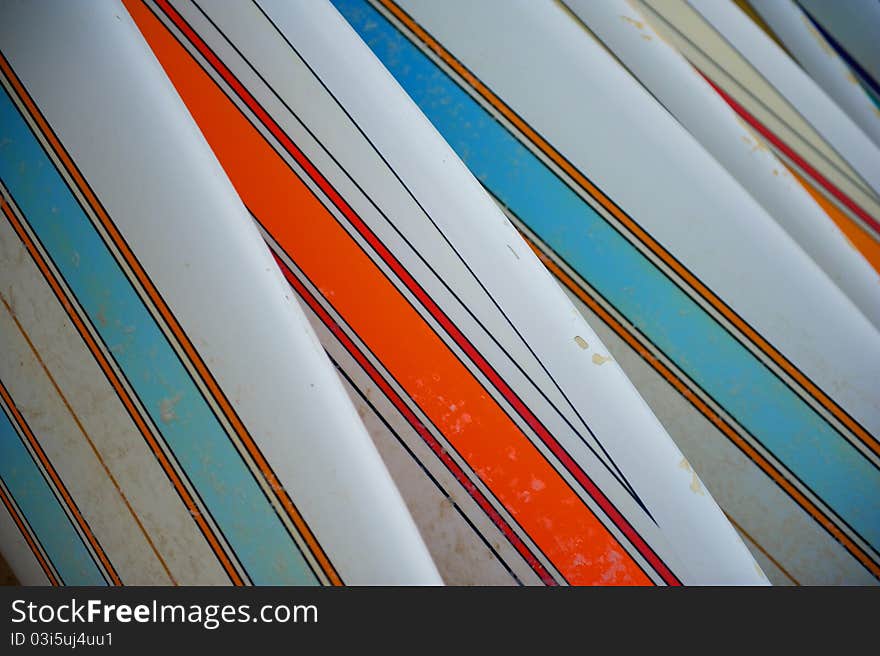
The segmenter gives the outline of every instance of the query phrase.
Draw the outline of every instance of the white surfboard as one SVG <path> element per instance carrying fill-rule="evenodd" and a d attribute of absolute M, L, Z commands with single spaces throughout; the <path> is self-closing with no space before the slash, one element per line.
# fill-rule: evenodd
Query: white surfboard
<path fill-rule="evenodd" d="M 0 326 L 3 348 L 0 352 L 0 548 L 23 584 L 438 584 L 441 580 L 411 517 L 327 357 L 228 179 L 123 7 L 119 3 L 4 3 L 0 12 L 0 179 L 2 183 Z"/>
<path fill-rule="evenodd" d="M 858 137 L 859 129 L 775 45 L 735 7 L 725 8 L 734 18 L 735 28 L 757 43 L 765 60 L 762 66 L 775 68 L 773 83 L 704 16 L 685 0 L 633 0 L 634 5 L 648 20 L 654 29 L 675 46 L 754 130 L 758 131 L 778 156 L 828 202 L 860 226 L 864 234 L 876 242 L 880 236 L 880 206 L 875 189 L 863 177 L 871 175 L 871 162 L 877 151 L 869 139 Z M 854 153 L 847 154 L 847 148 L 855 148 L 864 158 L 860 164 L 850 161 Z M 778 90 L 774 84 L 781 81 L 781 86 Z"/>
<path fill-rule="evenodd" d="M 832 280 L 713 157 L 557 4 L 528 2 L 434 3 L 427 0 L 335 0 L 335 4 L 526 237 L 556 275 L 678 443 L 774 581 L 809 583 L 872 583 L 880 571 L 878 444 L 880 414 L 874 382 L 878 377 L 879 332 Z"/>
<path fill-rule="evenodd" d="M 851 70 L 807 14 L 799 8 L 793 0 L 749 0 L 750 4 L 770 28 L 791 55 L 810 76 L 850 117 L 876 145 L 880 145 L 880 111 L 862 87 L 855 73 Z"/>
<path fill-rule="evenodd" d="M 711 0 L 688 0 L 691 6 L 739 52 L 759 74 L 778 90 L 854 169 L 870 188 L 876 197 L 880 192 L 880 149 L 788 55 L 735 5 Z"/>
<path fill-rule="evenodd" d="M 780 160 L 686 60 L 654 30 L 644 17 L 623 0 L 598 2 L 586 0 L 568 0 L 567 5 L 622 63 L 647 89 L 763 207 L 766 211 L 829 275 L 875 325 L 880 327 L 880 304 L 877 300 L 878 273 Z"/>
<path fill-rule="evenodd" d="M 880 104 L 880 59 L 877 55 L 877 34 L 880 29 L 880 7 L 870 0 L 851 0 L 847 2 L 825 2 L 821 0 L 797 0 L 801 8 L 853 70 L 875 102 Z"/>
<path fill-rule="evenodd" d="M 445 581 L 457 583 L 594 584 L 762 583 L 766 580 L 745 546 L 683 457 L 596 336 L 478 182 L 333 7 L 315 2 L 197 3 L 125 3 L 262 230 L 286 276 L 306 306 L 326 349 L 334 359 L 412 512 Z"/>

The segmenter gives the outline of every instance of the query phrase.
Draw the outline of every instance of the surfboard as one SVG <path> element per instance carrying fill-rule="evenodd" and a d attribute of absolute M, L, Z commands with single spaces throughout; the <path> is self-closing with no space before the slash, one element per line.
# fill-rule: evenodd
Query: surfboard
<path fill-rule="evenodd" d="M 878 574 L 878 434 L 880 419 L 876 394 L 878 331 L 823 271 L 731 176 L 558 4 L 335 0 L 336 6 L 532 244 L 655 412 L 746 540 L 772 580 L 783 583 L 874 583 Z"/>
<path fill-rule="evenodd" d="M 767 579 L 688 463 L 600 341 L 485 190 L 342 17 L 329 3 L 217 3 L 161 1 L 125 3 L 261 230 L 291 286 L 303 302 L 325 348 L 334 360 L 412 513 L 445 582 L 463 584 L 760 584 Z"/>
<path fill-rule="evenodd" d="M 610 49 L 626 68 L 737 180 L 832 279 L 876 326 L 880 326 L 880 305 L 877 301 L 880 265 L 880 244 L 834 212 L 829 216 L 779 158 L 765 145 L 762 137 L 740 118 L 689 63 L 654 31 L 645 18 L 624 1 L 591 2 L 587 0 L 569 0 L 567 5 L 591 33 Z"/>
<path fill-rule="evenodd" d="M 821 113 L 819 124 L 845 125 L 846 117 L 815 89 L 809 95 L 820 98 L 814 108 L 808 103 L 794 105 L 700 13 L 684 0 L 661 2 L 634 0 L 634 7 L 648 19 L 654 29 L 677 48 L 752 128 L 761 134 L 777 155 L 799 176 L 809 183 L 815 193 L 837 208 L 876 241 L 880 232 L 880 207 L 875 190 L 862 178 L 864 171 L 858 170 L 829 139 L 813 122 L 814 114 Z M 742 15 L 734 14 L 738 27 L 751 27 L 750 37 L 763 40 L 763 55 L 776 66 L 781 65 L 793 78 L 797 87 L 809 86 L 802 71 L 792 70 L 780 52 L 768 47 L 767 38 Z M 870 148 L 870 141 L 854 137 L 849 140 L 864 149 Z M 846 132 L 853 135 L 853 125 Z M 810 112 L 809 118 L 802 112 Z"/>
<path fill-rule="evenodd" d="M 851 166 L 872 191 L 875 197 L 880 193 L 880 151 L 870 139 L 779 46 L 733 3 L 715 3 L 704 0 L 687 0 L 692 7 L 770 84 L 804 117 Z"/>
<path fill-rule="evenodd" d="M 0 548 L 23 585 L 287 584 L 440 584 L 440 578 L 414 522 L 337 375 L 238 196 L 136 27 L 120 3 L 4 3 L 0 12 L 0 206 L 0 335 Z"/>
<path fill-rule="evenodd" d="M 763 20 L 772 38 L 777 39 L 784 49 L 804 70 L 852 119 L 876 145 L 880 144 L 880 111 L 862 87 L 856 74 L 846 63 L 823 34 L 821 30 L 793 0 L 781 2 L 768 2 L 764 0 L 750 0 L 746 6 L 752 8 Z"/>
<path fill-rule="evenodd" d="M 835 3 L 812 0 L 798 0 L 799 5 L 813 24 L 826 40 L 848 64 L 873 100 L 880 108 L 880 60 L 877 56 L 877 34 L 880 29 L 880 8 L 873 2 L 862 0 Z"/>

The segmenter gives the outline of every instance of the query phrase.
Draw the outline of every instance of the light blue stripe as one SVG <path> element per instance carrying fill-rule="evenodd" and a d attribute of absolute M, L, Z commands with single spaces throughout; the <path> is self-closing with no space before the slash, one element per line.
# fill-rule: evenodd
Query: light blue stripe
<path fill-rule="evenodd" d="M 114 357 L 233 549 L 255 584 L 303 585 L 318 583 L 296 545 L 163 334 L 6 93 L 0 101 L 0 176 Z M 121 176 L 119 184 L 139 184 Z"/>
<path fill-rule="evenodd" d="M 59 501 L 23 443 L 6 413 L 0 409 L 0 477 L 11 494 L 64 583 L 68 585 L 108 585 L 104 577 Z"/>
<path fill-rule="evenodd" d="M 333 0 L 335 5 L 405 89 L 474 174 L 495 195 L 677 365 L 720 404 L 875 547 L 880 546 L 880 472 L 717 323 L 611 227 L 605 221 L 372 7 L 362 0 Z"/>

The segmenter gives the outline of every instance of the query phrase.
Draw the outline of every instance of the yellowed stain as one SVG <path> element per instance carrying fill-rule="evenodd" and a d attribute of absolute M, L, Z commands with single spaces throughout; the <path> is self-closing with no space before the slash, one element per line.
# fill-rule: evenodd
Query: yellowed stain
<path fill-rule="evenodd" d="M 761 151 L 767 150 L 767 146 L 761 138 L 755 134 L 751 126 L 738 115 L 734 113 L 733 115 L 736 121 L 742 126 L 747 133 L 739 137 L 746 144 L 750 146 L 753 152 L 760 150 Z"/>
<path fill-rule="evenodd" d="M 677 52 L 675 45 L 668 40 L 662 31 L 651 27 L 650 21 L 639 21 L 623 15 L 619 15 L 621 19 L 633 25 L 639 29 L 648 29 L 652 31 L 652 36 L 656 36 L 659 42 L 662 42 Z M 639 14 L 641 9 L 629 0 L 624 0 L 633 12 Z M 642 38 L 646 40 L 651 40 L 651 37 L 646 38 L 643 34 Z"/>
<path fill-rule="evenodd" d="M 778 169 L 773 169 L 773 175 L 778 177 L 779 173 Z"/>
<path fill-rule="evenodd" d="M 580 336 L 575 336 L 574 339 L 575 343 L 582 349 L 587 349 L 589 346 L 587 342 Z"/>
<path fill-rule="evenodd" d="M 624 15 L 621 15 L 620 18 L 625 22 L 630 24 L 634 26 L 640 30 L 644 29 L 644 22 L 636 20 Z"/>
<path fill-rule="evenodd" d="M 740 138 L 746 145 L 750 146 L 752 153 L 759 151 L 766 151 L 767 147 L 765 143 L 760 139 L 750 137 L 746 135 L 742 135 Z"/>
<path fill-rule="evenodd" d="M 603 356 L 595 352 L 592 357 L 592 362 L 597 365 L 601 365 L 608 361 L 612 359 L 610 356 Z"/>
<path fill-rule="evenodd" d="M 683 458 L 679 464 L 679 468 L 683 469 L 691 473 L 692 477 L 692 480 L 689 487 L 696 494 L 704 495 L 704 493 L 698 477 L 690 465 L 686 458 Z"/>
<path fill-rule="evenodd" d="M 652 36 L 647 34 L 642 34 L 641 37 L 643 40 L 650 41 L 652 40 Z"/>

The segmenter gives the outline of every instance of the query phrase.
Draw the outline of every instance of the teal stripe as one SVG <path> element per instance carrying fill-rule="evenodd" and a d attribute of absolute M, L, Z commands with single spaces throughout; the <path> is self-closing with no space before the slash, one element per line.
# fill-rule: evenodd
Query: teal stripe
<path fill-rule="evenodd" d="M 395 77 L 481 183 L 507 207 L 679 367 L 855 529 L 876 548 L 880 545 L 880 472 L 830 426 L 614 229 L 447 75 L 364 0 L 334 0 L 334 4 Z"/>
<path fill-rule="evenodd" d="M 24 215 L 77 298 L 182 467 L 254 583 L 288 585 L 317 584 L 317 580 L 297 546 L 157 324 L 29 128 L 5 92 L 0 101 L 0 176 Z M 139 184 L 136 180 L 120 178 L 118 184 Z"/>
<path fill-rule="evenodd" d="M 859 82 L 861 87 L 875 105 L 878 111 L 880 111 L 880 97 L 871 87 L 863 77 L 858 76 Z"/>
<path fill-rule="evenodd" d="M 107 585 L 106 581 L 69 517 L 66 513 L 5 412 L 0 409 L 0 477 L 14 499 L 62 580 L 66 585 Z"/>

